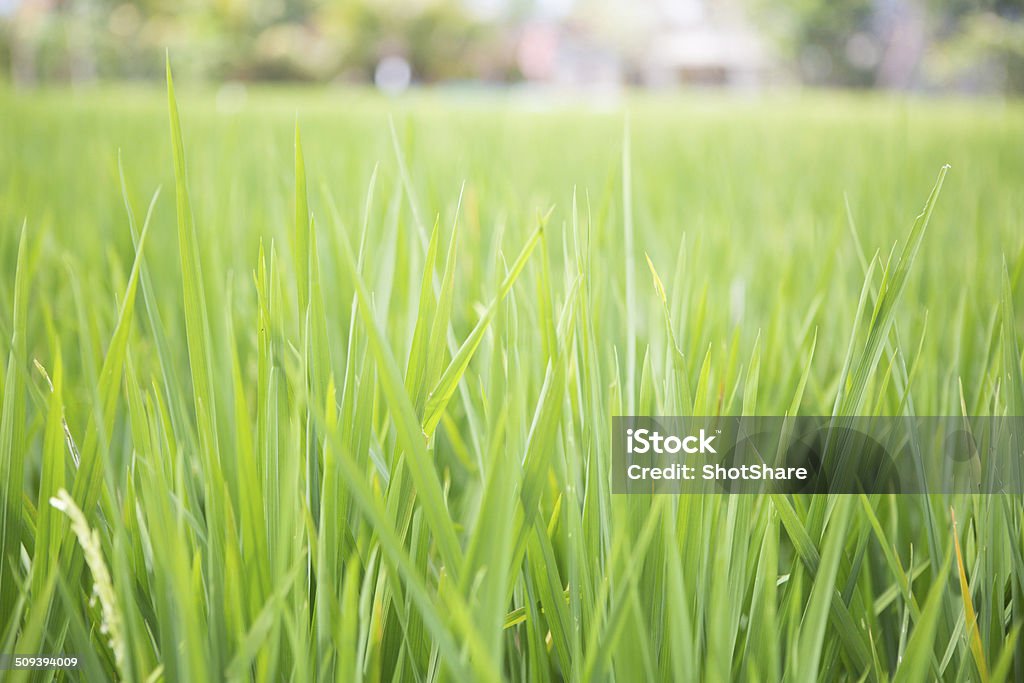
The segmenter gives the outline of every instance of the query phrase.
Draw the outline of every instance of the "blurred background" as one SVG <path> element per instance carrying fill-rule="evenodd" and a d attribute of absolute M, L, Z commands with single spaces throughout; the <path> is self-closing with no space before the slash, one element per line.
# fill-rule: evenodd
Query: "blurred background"
<path fill-rule="evenodd" d="M 1024 94 L 1024 0 L 572 0 L 0 0 L 0 79 L 24 88 L 48 84 L 162 79 L 165 48 L 170 50 L 181 76 L 243 89 L 248 82 L 284 81 L 372 85 L 391 94 L 416 86 L 473 89 L 504 87 L 562 90 L 589 89 L 612 92 L 629 87 L 664 89 L 693 86 L 751 90 L 795 86 L 906 90 L 1008 96 Z"/>

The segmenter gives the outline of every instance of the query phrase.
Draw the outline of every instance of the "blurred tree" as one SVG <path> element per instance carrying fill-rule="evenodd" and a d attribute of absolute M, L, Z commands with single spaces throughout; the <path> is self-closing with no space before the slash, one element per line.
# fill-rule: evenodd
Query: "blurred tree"
<path fill-rule="evenodd" d="M 0 17 L 0 52 L 18 81 L 159 78 L 165 49 L 170 49 L 180 70 L 192 78 L 264 80 L 328 80 L 340 77 L 369 81 L 379 60 L 387 56 L 401 56 L 410 63 L 415 79 L 426 81 L 471 77 L 481 72 L 502 73 L 501 65 L 510 60 L 498 30 L 470 17 L 459 0 L 254 0 L 23 0 L 9 18 Z"/>
<path fill-rule="evenodd" d="M 325 3 L 318 14 L 318 25 L 342 45 L 342 76 L 347 79 L 370 79 L 379 61 L 387 56 L 398 56 L 408 61 L 415 79 L 426 82 L 473 77 L 489 69 L 495 63 L 507 62 L 499 29 L 470 17 L 456 0 L 414 3 L 387 2 L 380 0 L 352 0 L 342 3 Z"/>
<path fill-rule="evenodd" d="M 1024 95 L 1024 0 L 928 0 L 938 24 L 938 42 L 927 63 L 929 77 L 939 85 L 955 87 L 964 90 L 994 90 Z"/>
<path fill-rule="evenodd" d="M 829 85 L 860 87 L 873 85 L 880 49 L 873 25 L 874 5 L 873 0 L 845 0 L 841 2 L 826 0 L 749 0 L 755 14 L 762 20 L 761 24 L 778 42 L 783 52 L 793 63 L 803 82 L 813 85 Z"/>
<path fill-rule="evenodd" d="M 828 0 L 747 0 L 767 31 L 773 34 L 792 61 L 805 84 L 853 87 L 877 86 L 895 88 L 947 86 L 976 90 L 1024 91 L 1024 0 L 845 0 L 839 3 Z"/>

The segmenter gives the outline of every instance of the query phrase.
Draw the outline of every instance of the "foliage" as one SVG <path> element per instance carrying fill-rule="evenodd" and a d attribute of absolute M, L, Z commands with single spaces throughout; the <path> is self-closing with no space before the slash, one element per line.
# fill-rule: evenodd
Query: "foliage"
<path fill-rule="evenodd" d="M 854 87 L 891 86 L 948 87 L 966 91 L 1020 94 L 1024 89 L 1020 79 L 1024 4 L 1019 0 L 943 0 L 875 2 L 868 0 L 835 3 L 825 0 L 749 0 L 749 6 L 780 46 L 785 57 L 798 68 L 802 81 L 809 84 Z"/>
<path fill-rule="evenodd" d="M 480 69 L 504 64 L 509 58 L 500 40 L 494 40 L 497 31 L 473 19 L 456 0 L 439 0 L 410 4 L 376 0 L 349 0 L 342 2 L 235 0 L 227 2 L 172 3 L 128 1 L 58 3 L 46 11 L 21 10 L 6 18 L 0 51 L 22 80 L 154 79 L 162 77 L 164 52 L 169 48 L 180 54 L 179 69 L 193 76 L 218 81 L 225 79 L 323 81 L 335 79 L 372 80 L 374 68 L 382 57 L 399 54 L 410 61 L 416 79 L 427 82 L 477 73 Z"/>
<path fill-rule="evenodd" d="M 980 12 L 963 16 L 928 63 L 933 77 L 940 82 L 954 82 L 967 89 L 1003 91 L 1013 93 L 1024 93 L 1024 21 L 1010 19 L 992 12 Z"/>
<path fill-rule="evenodd" d="M 1024 565 L 1021 498 L 985 496 L 612 496 L 609 489 L 610 417 L 617 414 L 830 414 L 834 405 L 868 414 L 1001 414 L 1015 409 L 1024 393 L 1019 352 L 1024 161 L 1014 143 L 1024 132 L 1020 108 L 832 96 L 740 103 L 705 96 L 630 100 L 626 141 L 620 115 L 575 108 L 521 111 L 483 102 L 457 104 L 424 97 L 389 106 L 365 94 L 253 93 L 242 110 L 229 113 L 185 90 L 178 101 L 132 91 L 0 93 L 0 199 L 0 351 L 0 491 L 3 514 L 0 652 L 77 653 L 85 680 L 750 680 L 1021 680 Z M 927 224 L 914 220 L 945 162 L 953 165 Z"/>

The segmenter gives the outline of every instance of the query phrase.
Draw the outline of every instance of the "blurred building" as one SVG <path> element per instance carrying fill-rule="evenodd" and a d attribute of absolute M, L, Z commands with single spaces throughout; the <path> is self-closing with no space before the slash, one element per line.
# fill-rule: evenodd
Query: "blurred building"
<path fill-rule="evenodd" d="M 646 85 L 658 87 L 685 84 L 743 86 L 758 86 L 769 78 L 772 62 L 764 45 L 756 33 L 741 23 L 717 23 L 708 19 L 662 31 L 653 37 L 642 66 L 643 80 Z"/>
<path fill-rule="evenodd" d="M 569 15 L 528 22 L 521 29 L 517 59 L 520 71 L 527 80 L 559 85 L 596 86 L 627 83 L 656 87 L 680 85 L 755 85 L 764 81 L 772 63 L 770 52 L 747 20 L 739 3 L 726 0 L 660 0 L 614 3 L 578 0 Z"/>

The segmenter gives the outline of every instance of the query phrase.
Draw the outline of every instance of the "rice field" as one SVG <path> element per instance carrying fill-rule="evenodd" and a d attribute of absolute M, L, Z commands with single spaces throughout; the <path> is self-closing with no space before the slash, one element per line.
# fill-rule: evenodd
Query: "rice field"
<path fill-rule="evenodd" d="M 75 655 L 82 668 L 58 672 L 4 671 L 5 680 L 588 681 L 1024 681 L 1024 501 L 1019 496 L 951 495 L 612 495 L 610 483 L 612 417 L 625 415 L 1024 415 L 1020 336 L 1024 333 L 1024 106 L 818 93 L 731 99 L 714 94 L 632 95 L 622 101 L 544 102 L 518 94 L 419 93 L 391 101 L 362 91 L 253 90 L 243 99 L 179 82 L 178 90 L 0 91 L 0 450 L 2 509 L 0 653 Z"/>

